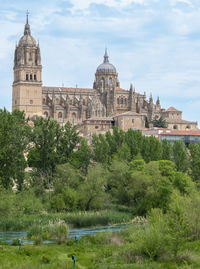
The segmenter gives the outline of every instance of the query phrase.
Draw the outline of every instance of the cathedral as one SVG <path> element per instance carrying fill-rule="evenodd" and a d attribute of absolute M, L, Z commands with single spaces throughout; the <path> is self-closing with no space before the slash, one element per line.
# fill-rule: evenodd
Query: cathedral
<path fill-rule="evenodd" d="M 117 71 L 114 65 L 110 63 L 108 54 L 106 48 L 102 64 L 97 67 L 93 84 L 93 88 L 49 87 L 42 85 L 42 69 L 40 47 L 32 36 L 27 14 L 24 30 L 24 34 L 20 39 L 15 49 L 14 62 L 14 78 L 12 96 L 12 110 L 17 109 L 25 111 L 26 116 L 30 118 L 37 116 L 49 117 L 57 121 L 62 125 L 69 121 L 74 125 L 77 125 L 80 132 L 85 136 L 89 136 L 95 133 L 104 133 L 112 128 L 112 126 L 118 126 L 118 128 L 126 131 L 130 128 L 139 129 L 144 129 L 146 123 L 151 124 L 154 119 L 158 119 L 162 116 L 166 120 L 169 129 L 197 129 L 197 122 L 190 122 L 182 119 L 182 112 L 172 107 L 168 109 L 161 108 L 159 97 L 155 104 L 151 95 L 148 100 L 145 93 L 143 94 L 136 92 L 134 87 L 131 83 L 129 91 L 121 88 Z"/>

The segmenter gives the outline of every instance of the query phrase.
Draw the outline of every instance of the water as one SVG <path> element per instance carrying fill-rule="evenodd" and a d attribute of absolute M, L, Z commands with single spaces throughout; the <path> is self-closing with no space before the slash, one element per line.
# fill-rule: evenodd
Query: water
<path fill-rule="evenodd" d="M 123 229 L 128 225 L 124 224 L 120 224 L 122 225 L 103 226 L 96 227 L 90 228 L 86 228 L 70 229 L 68 236 L 68 238 L 74 238 L 75 236 L 79 238 L 83 236 L 90 235 L 94 235 L 99 232 L 113 231 L 113 232 L 122 230 Z M 0 232 L 0 240 L 10 243 L 15 239 L 23 238 L 26 237 L 27 235 L 27 231 L 22 231 L 24 232 Z M 34 242 L 31 240 L 25 240 L 23 239 L 23 244 L 31 244 Z M 55 242 L 53 241 L 46 241 L 48 240 L 42 242 L 46 244 L 53 243 Z"/>

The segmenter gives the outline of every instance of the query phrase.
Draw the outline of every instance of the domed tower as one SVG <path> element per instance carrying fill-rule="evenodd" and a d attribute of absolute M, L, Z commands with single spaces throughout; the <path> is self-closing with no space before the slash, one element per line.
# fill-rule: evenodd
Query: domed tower
<path fill-rule="evenodd" d="M 114 65 L 109 62 L 109 57 L 106 49 L 105 51 L 103 63 L 98 66 L 95 75 L 95 79 L 93 87 L 100 93 L 102 102 L 106 107 L 106 115 L 108 116 L 112 116 L 115 110 L 114 106 L 115 88 L 120 86 L 118 79 L 118 74 Z"/>
<path fill-rule="evenodd" d="M 27 117 L 31 117 L 35 115 L 41 115 L 42 111 L 42 70 L 40 50 L 39 44 L 36 44 L 35 40 L 31 35 L 30 26 L 28 22 L 28 13 L 27 13 L 25 26 L 24 30 L 24 34 L 21 38 L 15 50 L 14 65 L 14 77 L 12 99 L 12 110 L 17 109 L 24 110 Z"/>
<path fill-rule="evenodd" d="M 98 66 L 95 75 L 94 88 L 97 89 L 101 93 L 106 91 L 106 89 L 114 87 L 119 87 L 118 74 L 114 65 L 110 63 L 108 58 L 109 58 L 107 51 L 107 48 L 105 51 L 103 63 Z"/>

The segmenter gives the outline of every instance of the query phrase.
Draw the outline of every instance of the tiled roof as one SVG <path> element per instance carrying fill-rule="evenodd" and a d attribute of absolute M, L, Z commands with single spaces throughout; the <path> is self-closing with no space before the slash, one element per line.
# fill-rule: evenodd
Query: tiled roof
<path fill-rule="evenodd" d="M 188 129 L 184 130 L 172 130 L 165 132 L 160 133 L 160 135 L 167 136 L 200 136 L 200 129 Z"/>
<path fill-rule="evenodd" d="M 169 111 L 181 112 L 182 111 L 175 109 L 177 108 L 171 107 L 166 110 Z"/>
<path fill-rule="evenodd" d="M 191 124 L 195 124 L 198 122 L 185 121 L 187 120 L 179 119 L 169 119 L 171 120 L 166 119 L 167 123 L 171 124 L 169 123 L 176 124 L 180 124 L 178 123 L 182 124 L 180 123 Z"/>

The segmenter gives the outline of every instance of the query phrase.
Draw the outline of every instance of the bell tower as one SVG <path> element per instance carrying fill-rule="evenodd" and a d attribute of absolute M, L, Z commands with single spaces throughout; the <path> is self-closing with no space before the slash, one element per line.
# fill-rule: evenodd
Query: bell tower
<path fill-rule="evenodd" d="M 32 117 L 35 115 L 42 115 L 42 70 L 40 50 L 39 43 L 37 45 L 35 39 L 31 35 L 30 26 L 28 20 L 28 13 L 27 11 L 26 19 L 26 23 L 24 29 L 24 34 L 21 38 L 16 46 L 15 50 L 14 63 L 14 78 L 12 94 L 12 110 L 16 109 L 23 110 L 27 117 Z"/>

